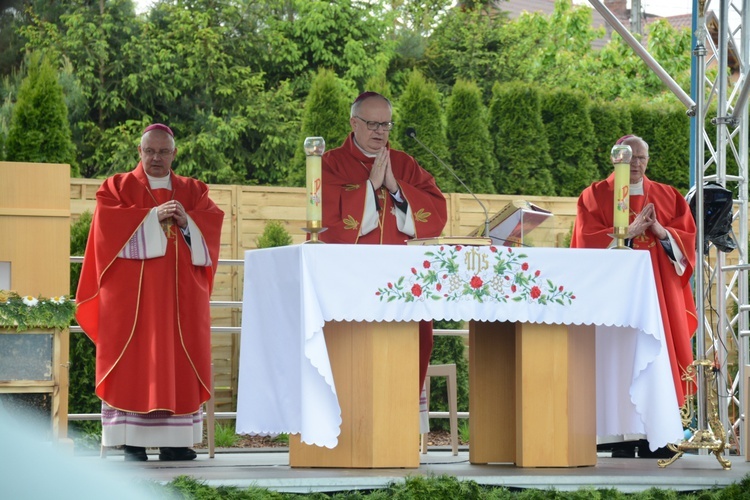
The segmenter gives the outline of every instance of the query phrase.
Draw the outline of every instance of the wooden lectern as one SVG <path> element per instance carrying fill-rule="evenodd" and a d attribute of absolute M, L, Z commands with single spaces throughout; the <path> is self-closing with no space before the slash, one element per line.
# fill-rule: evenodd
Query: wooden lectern
<path fill-rule="evenodd" d="M 419 338 L 417 322 L 326 322 L 324 328 L 326 344 L 341 410 L 342 424 L 337 446 L 331 449 L 301 442 L 298 434 L 290 436 L 290 467 L 393 468 L 417 468 L 419 464 L 419 417 L 418 350 Z"/>
<path fill-rule="evenodd" d="M 46 164 L 11 162 L 0 162 L 0 263 L 9 276 L 9 288 L 21 295 L 52 297 L 69 294 L 70 276 L 70 166 L 62 164 Z M 7 336 L 4 340 L 12 342 L 11 336 L 25 335 L 30 343 L 49 345 L 51 372 L 42 376 L 34 375 L 35 380 L 27 380 L 25 376 L 11 376 L 12 380 L 0 381 L 0 397 L 12 397 L 48 393 L 52 397 L 51 418 L 53 437 L 73 445 L 67 439 L 69 330 L 37 330 L 19 333 L 12 329 L 0 329 L 0 335 Z"/>

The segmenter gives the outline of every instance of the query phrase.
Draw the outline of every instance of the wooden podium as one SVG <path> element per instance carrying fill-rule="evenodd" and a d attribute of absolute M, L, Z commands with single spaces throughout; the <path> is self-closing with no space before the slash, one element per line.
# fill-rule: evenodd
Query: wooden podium
<path fill-rule="evenodd" d="M 69 294 L 70 276 L 70 166 L 63 164 L 0 162 L 0 266 L 4 267 L 0 275 L 10 283 L 0 283 L 0 289 L 5 286 L 21 295 L 52 297 Z M 67 440 L 69 332 L 67 328 L 62 330 L 37 330 L 26 332 L 4 329 L 0 330 L 3 340 L 9 343 L 23 337 L 30 340 L 25 344 L 40 345 L 49 356 L 45 362 L 50 364 L 49 370 L 35 370 L 33 365 L 41 360 L 35 359 L 25 367 L 32 375 L 12 374 L 0 383 L 0 397 L 15 398 L 32 398 L 40 394 L 51 394 L 50 420 L 53 437 L 71 446 L 73 441 Z M 12 361 L 21 364 L 16 360 L 6 360 L 10 368 Z"/>
<path fill-rule="evenodd" d="M 417 322 L 326 322 L 324 328 L 326 344 L 341 410 L 342 424 L 337 446 L 333 449 L 302 443 L 298 434 L 290 435 L 290 467 L 387 468 L 417 468 L 419 464 L 419 419 L 418 350 L 419 338 Z"/>
<path fill-rule="evenodd" d="M 596 387 L 595 326 L 556 325 L 503 322 L 471 322 L 470 326 L 469 381 L 470 395 L 470 462 L 476 464 L 509 462 L 521 467 L 571 467 L 596 465 Z"/>

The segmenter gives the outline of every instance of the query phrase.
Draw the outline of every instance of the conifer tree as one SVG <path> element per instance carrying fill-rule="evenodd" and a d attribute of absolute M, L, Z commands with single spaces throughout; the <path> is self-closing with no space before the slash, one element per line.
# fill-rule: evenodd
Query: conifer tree
<path fill-rule="evenodd" d="M 454 86 L 448 103 L 446 115 L 447 127 L 447 141 L 450 152 L 451 165 L 458 175 L 471 190 L 476 193 L 495 193 L 494 181 L 497 171 L 497 164 L 491 149 L 491 143 L 489 131 L 487 125 L 487 111 L 482 102 L 481 90 L 476 83 L 459 79 Z"/>
<path fill-rule="evenodd" d="M 294 167 L 290 176 L 290 186 L 302 186 L 305 182 L 305 156 L 303 146 L 305 137 L 323 137 L 325 141 L 327 150 L 339 147 L 344 141 L 350 131 L 349 121 L 350 105 L 354 99 L 333 71 L 326 69 L 321 69 L 313 79 L 309 93 L 305 102 L 305 109 L 303 114 L 301 131 L 297 141 L 299 145 L 294 156 Z"/>
<path fill-rule="evenodd" d="M 660 118 L 655 121 L 653 142 L 649 144 L 649 154 L 650 158 L 646 174 L 649 179 L 671 185 L 686 194 L 690 186 L 690 120 L 683 107 L 673 105 L 662 107 L 656 111 Z M 727 161 L 733 155 L 727 150 Z M 729 160 L 726 167 L 729 168 Z"/>
<path fill-rule="evenodd" d="M 593 128 L 590 117 L 587 97 L 579 92 L 564 89 L 548 91 L 542 95 L 542 119 L 544 123 L 552 162 L 551 171 L 558 196 L 579 196 L 584 189 L 600 176 L 594 161 Z"/>
<path fill-rule="evenodd" d="M 555 191 L 549 167 L 552 162 L 541 114 L 541 105 L 539 93 L 535 88 L 525 83 L 514 83 L 504 84 L 496 83 L 493 87 L 493 96 L 490 108 L 489 128 L 493 137 L 495 156 L 499 164 L 495 182 L 496 193 L 504 194 L 554 195 Z"/>
<path fill-rule="evenodd" d="M 408 128 L 412 127 L 416 130 L 417 138 L 436 154 L 441 159 L 448 159 L 448 151 L 442 118 L 442 110 L 439 93 L 435 84 L 428 82 L 419 70 L 413 70 L 409 75 L 408 81 L 405 89 L 398 101 L 398 114 L 401 120 L 393 130 L 390 135 L 397 133 L 403 135 Z M 403 136 L 399 138 L 402 142 L 405 151 L 416 159 L 421 166 L 427 170 L 434 176 L 439 188 L 445 193 L 458 191 L 458 184 L 453 177 L 440 163 L 436 158 L 423 148 L 412 138 Z"/>
<path fill-rule="evenodd" d="M 10 161 L 71 164 L 71 176 L 78 176 L 78 170 L 75 164 L 75 148 L 71 138 L 71 132 L 67 116 L 67 109 L 61 86 L 58 81 L 56 73 L 50 62 L 41 53 L 31 54 L 27 75 L 20 87 L 17 101 L 12 111 L 6 146 L 6 159 Z"/>
<path fill-rule="evenodd" d="M 590 114 L 593 127 L 594 153 L 594 161 L 597 167 L 599 181 L 607 178 L 613 171 L 613 165 L 610 158 L 612 147 L 620 137 L 631 133 L 632 127 L 632 121 L 629 107 L 620 102 L 603 101 L 592 102 Z"/>

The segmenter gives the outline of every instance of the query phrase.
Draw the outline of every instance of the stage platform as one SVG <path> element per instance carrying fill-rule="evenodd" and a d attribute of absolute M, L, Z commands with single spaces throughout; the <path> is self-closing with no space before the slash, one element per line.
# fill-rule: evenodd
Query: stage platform
<path fill-rule="evenodd" d="M 147 462 L 124 462 L 120 451 L 112 450 L 105 459 L 92 455 L 75 456 L 80 463 L 105 462 L 108 468 L 115 467 L 134 478 L 166 483 L 181 475 L 186 475 L 212 486 L 260 487 L 275 491 L 299 493 L 378 489 L 409 476 L 431 476 L 450 475 L 462 480 L 472 480 L 482 485 L 501 486 L 516 489 L 556 489 L 562 491 L 573 491 L 583 488 L 605 489 L 614 488 L 625 493 L 640 492 L 654 487 L 684 492 L 703 490 L 739 482 L 750 473 L 750 463 L 740 456 L 730 456 L 732 470 L 723 470 L 713 455 L 685 455 L 667 468 L 659 468 L 656 459 L 633 459 L 611 458 L 608 453 L 598 453 L 597 466 L 573 468 L 518 468 L 510 464 L 472 465 L 469 461 L 468 450 L 463 449 L 454 457 L 447 448 L 432 449 L 425 455 L 420 455 L 420 466 L 416 469 L 348 469 L 290 468 L 288 449 L 271 448 L 254 450 L 218 450 L 214 459 L 201 452 L 196 460 L 188 462 L 160 462 L 156 449 Z"/>

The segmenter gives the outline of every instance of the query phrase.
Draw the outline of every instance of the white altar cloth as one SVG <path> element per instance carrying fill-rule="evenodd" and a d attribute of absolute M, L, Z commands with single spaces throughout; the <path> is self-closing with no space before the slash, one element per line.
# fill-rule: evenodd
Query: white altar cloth
<path fill-rule="evenodd" d="M 302 442 L 335 448 L 341 426 L 341 414 L 322 329 L 326 321 L 413 321 L 434 319 L 526 322 L 554 324 L 596 324 L 597 361 L 597 435 L 645 434 L 653 449 L 684 438 L 670 367 L 649 252 L 615 250 L 446 246 L 335 245 L 318 244 L 246 251 L 236 429 L 240 433 L 257 434 L 300 433 Z"/>

